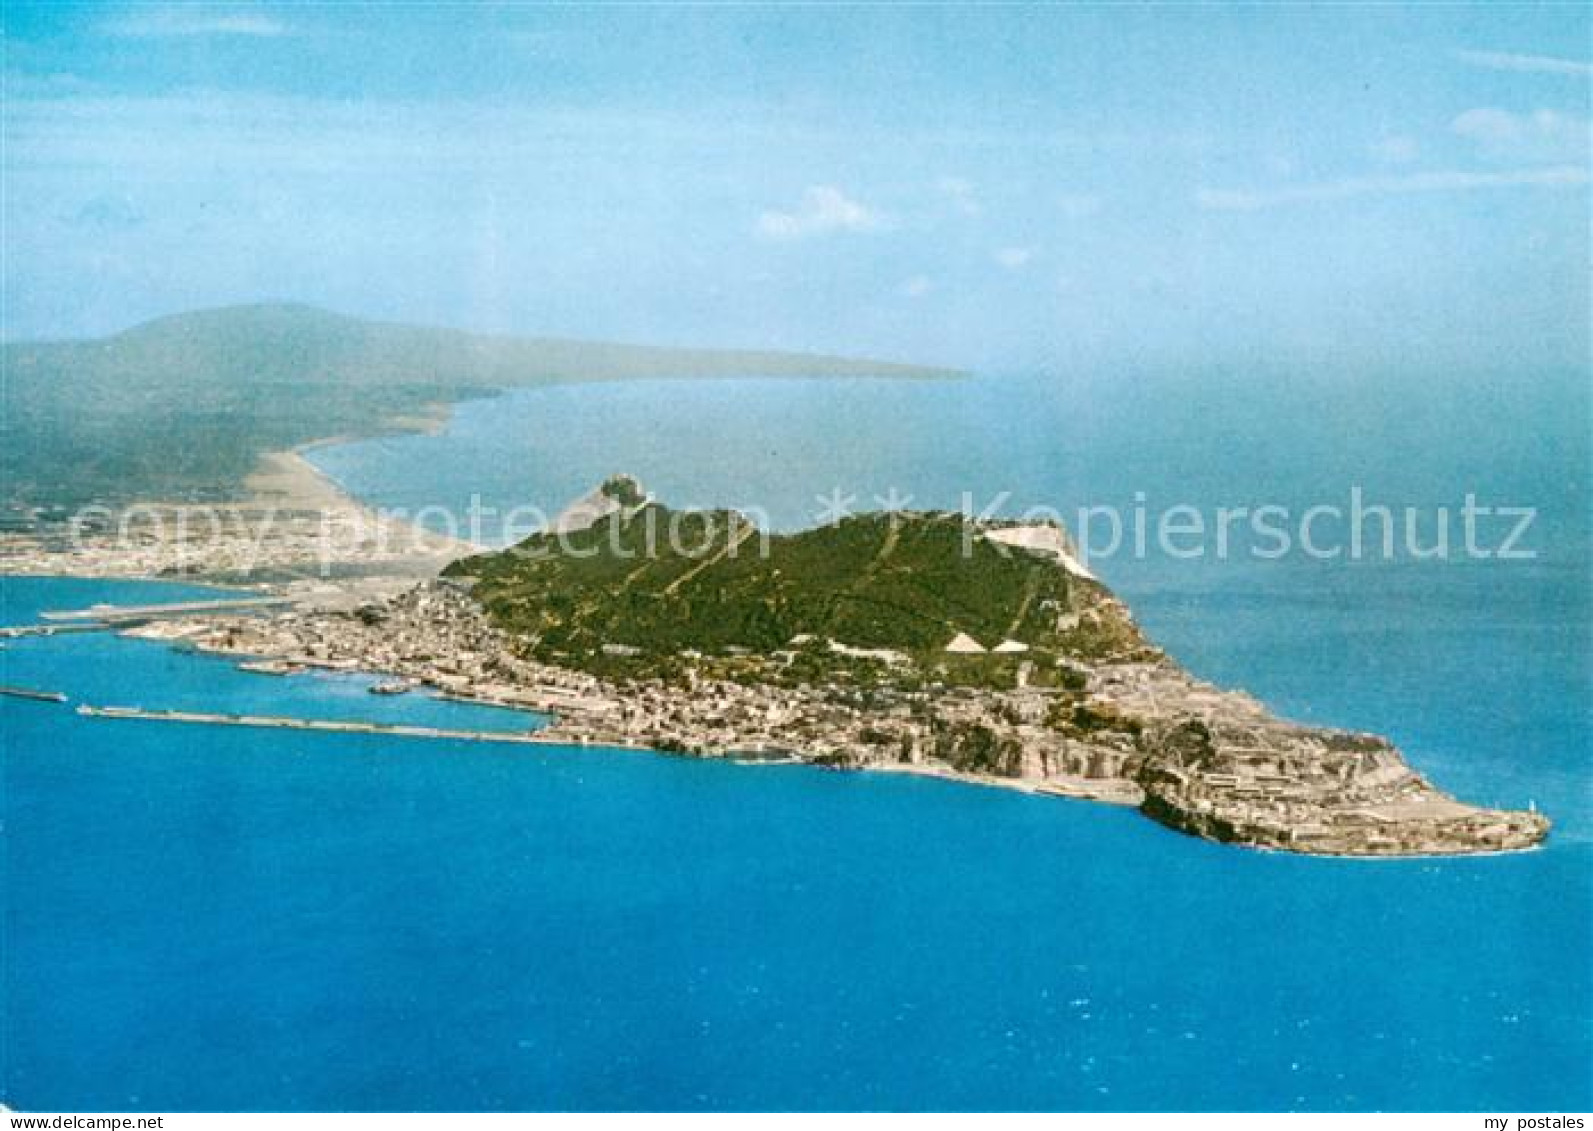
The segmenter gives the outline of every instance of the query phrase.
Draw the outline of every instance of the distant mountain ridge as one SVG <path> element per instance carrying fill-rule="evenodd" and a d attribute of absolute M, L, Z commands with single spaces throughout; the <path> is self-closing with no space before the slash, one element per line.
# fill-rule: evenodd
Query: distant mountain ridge
<path fill-rule="evenodd" d="M 950 370 L 879 361 L 777 351 L 703 350 L 483 334 L 353 318 L 307 306 L 265 304 L 214 309 L 164 317 L 95 341 L 11 342 L 0 347 L 5 378 L 0 406 L 0 503 L 65 506 L 150 499 L 218 499 L 236 497 L 261 454 L 336 435 L 361 435 L 414 425 L 442 405 L 528 385 L 580 381 L 741 376 L 931 378 L 955 376 Z"/>

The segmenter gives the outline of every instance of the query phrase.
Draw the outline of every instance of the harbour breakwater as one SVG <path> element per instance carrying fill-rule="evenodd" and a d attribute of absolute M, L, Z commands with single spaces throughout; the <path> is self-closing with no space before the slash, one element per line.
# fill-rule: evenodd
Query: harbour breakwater
<path fill-rule="evenodd" d="M 5 685 L 0 685 L 0 696 L 36 701 L 59 703 L 67 702 L 67 697 L 63 692 Z"/>
<path fill-rule="evenodd" d="M 401 724 L 389 724 L 358 720 L 313 719 L 268 715 L 247 715 L 177 710 L 153 710 L 124 706 L 100 706 L 85 704 L 76 708 L 78 715 L 104 719 L 153 721 L 172 723 L 267 728 L 484 742 L 527 744 L 568 744 L 568 738 L 552 738 L 529 732 L 470 730 Z"/>

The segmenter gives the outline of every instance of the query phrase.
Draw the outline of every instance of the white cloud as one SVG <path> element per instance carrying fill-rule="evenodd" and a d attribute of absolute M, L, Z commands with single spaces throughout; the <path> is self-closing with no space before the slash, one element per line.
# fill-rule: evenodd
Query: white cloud
<path fill-rule="evenodd" d="M 845 195 L 841 190 L 832 186 L 813 186 L 805 192 L 798 207 L 790 211 L 766 211 L 759 216 L 757 226 L 759 233 L 770 239 L 793 239 L 836 232 L 870 232 L 884 227 L 885 219 L 882 215 Z"/>
<path fill-rule="evenodd" d="M 1231 190 L 1199 189 L 1195 199 L 1200 207 L 1213 210 L 1252 211 L 1280 205 L 1329 201 L 1361 197 L 1522 187 L 1554 187 L 1584 185 L 1590 180 L 1587 169 L 1574 165 L 1560 165 L 1539 168 L 1483 173 L 1453 171 L 1349 178 L 1328 182 L 1296 185 L 1266 190 Z"/>
<path fill-rule="evenodd" d="M 968 181 L 959 177 L 943 177 L 937 183 L 937 189 L 950 199 L 957 211 L 966 216 L 977 216 L 982 213 L 983 208 L 973 185 Z"/>
<path fill-rule="evenodd" d="M 1515 160 L 1562 161 L 1586 158 L 1592 125 L 1586 118 L 1580 119 L 1554 110 L 1542 109 L 1527 113 L 1518 113 L 1495 108 L 1475 108 L 1461 113 L 1450 124 L 1452 132 L 1475 143 L 1485 156 Z"/>
<path fill-rule="evenodd" d="M 911 298 L 918 298 L 928 294 L 934 289 L 934 283 L 929 277 L 922 275 L 916 275 L 906 280 L 902 287 L 902 293 Z"/>
<path fill-rule="evenodd" d="M 1103 202 L 1098 195 L 1087 193 L 1070 193 L 1062 193 L 1058 198 L 1058 206 L 1067 218 L 1076 220 L 1089 217 L 1100 211 Z"/>
<path fill-rule="evenodd" d="M 1009 270 L 1017 270 L 1023 268 L 1034 258 L 1035 251 L 1032 247 L 1011 246 L 998 249 L 993 253 L 993 257 L 1000 266 Z"/>
<path fill-rule="evenodd" d="M 100 25 L 102 31 L 113 36 L 135 38 L 234 36 L 269 38 L 290 34 L 290 29 L 280 21 L 266 14 L 247 10 L 168 6 L 133 11 L 126 15 L 108 20 Z"/>
<path fill-rule="evenodd" d="M 1389 135 L 1380 139 L 1371 147 L 1372 153 L 1379 161 L 1392 165 L 1402 165 L 1412 163 L 1420 154 L 1420 145 L 1415 139 L 1407 135 Z"/>
<path fill-rule="evenodd" d="M 1538 55 L 1488 51 L 1462 50 L 1455 53 L 1456 57 L 1471 65 L 1491 70 L 1585 76 L 1593 74 L 1593 64 L 1586 60 L 1578 60 Z"/>

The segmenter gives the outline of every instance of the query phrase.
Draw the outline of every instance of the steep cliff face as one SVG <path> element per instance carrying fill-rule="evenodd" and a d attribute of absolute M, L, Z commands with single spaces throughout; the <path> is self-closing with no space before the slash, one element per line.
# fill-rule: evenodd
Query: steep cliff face
<path fill-rule="evenodd" d="M 1163 824 L 1212 839 L 1304 852 L 1351 855 L 1444 853 L 1520 849 L 1540 842 L 1550 827 L 1542 814 L 1477 808 L 1460 804 L 1438 790 L 1407 765 L 1396 748 L 1379 736 L 1303 727 L 1271 719 L 1218 718 L 1210 722 L 1185 717 L 1164 722 L 1145 738 L 1145 757 L 1136 778 L 1146 794 L 1141 810 Z"/>
<path fill-rule="evenodd" d="M 1127 608 L 1080 564 L 1064 532 L 1055 526 L 978 522 L 946 513 L 866 515 L 794 535 L 769 536 L 732 511 L 670 511 L 627 477 L 616 477 L 577 505 L 549 531 L 505 552 L 464 560 L 450 569 L 525 661 L 573 669 L 607 682 L 618 712 L 561 723 L 583 740 L 617 737 L 705 756 L 776 750 L 829 766 L 915 768 L 1129 803 L 1165 825 L 1217 841 L 1312 853 L 1387 855 L 1496 851 L 1530 847 L 1548 834 L 1541 814 L 1483 809 L 1458 803 L 1417 774 L 1386 739 L 1278 720 L 1253 698 L 1197 681 L 1147 641 Z"/>

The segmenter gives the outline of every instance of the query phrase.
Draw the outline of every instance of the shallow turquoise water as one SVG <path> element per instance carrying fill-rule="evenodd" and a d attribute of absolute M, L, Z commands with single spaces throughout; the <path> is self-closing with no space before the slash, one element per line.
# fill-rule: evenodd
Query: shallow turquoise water
<path fill-rule="evenodd" d="M 1593 829 L 1588 810 L 1588 592 L 1578 513 L 1582 475 L 1547 427 L 1533 443 L 1511 436 L 1468 457 L 1447 448 L 1382 468 L 1389 481 L 1437 495 L 1462 470 L 1482 489 L 1539 494 L 1549 512 L 1538 562 L 1457 565 L 1107 561 L 1102 568 L 1160 640 L 1202 674 L 1250 688 L 1290 715 L 1390 732 L 1438 782 L 1474 800 L 1539 804 L 1558 824 L 1546 850 L 1502 858 L 1399 862 L 1310 860 L 1217 847 L 1164 831 L 1126 810 L 907 778 L 703 763 L 640 753 L 232 730 L 82 719 L 55 705 L 0 699 L 5 799 L 5 1103 L 22 1108 L 739 1108 L 889 1107 L 1585 1109 L 1593 1104 Z M 815 461 L 787 440 L 825 415 L 793 392 L 679 391 L 667 412 L 622 387 L 563 391 L 557 428 L 539 394 L 464 409 L 452 433 L 329 450 L 317 458 L 376 501 L 451 501 L 461 486 L 554 505 L 612 469 L 634 470 L 665 496 L 722 503 L 749 434 L 767 449 L 757 482 L 795 504 L 855 463 L 944 478 L 948 418 L 988 424 L 1019 466 L 1051 467 L 1049 493 L 1093 475 L 1124 435 L 1117 426 L 1031 440 L 992 405 L 885 399 L 894 432 L 860 392 L 835 391 L 860 437 L 879 432 L 885 453 Z M 414 697 L 372 697 L 354 677 L 272 679 L 161 646 L 97 636 L 16 642 L 0 652 L 4 682 L 61 688 L 82 699 L 414 719 L 474 727 L 527 725 L 523 716 Z M 1256 435 L 1225 443 L 1165 420 L 1161 447 L 1133 461 L 1158 483 L 1221 499 L 1266 457 L 1267 478 L 1304 498 L 1370 457 L 1368 444 Z M 127 585 L 8 579 L 2 620 L 142 592 Z M 649 466 L 647 452 L 673 442 L 678 459 Z M 590 422 L 599 415 L 612 450 L 598 453 Z M 1142 490 L 1120 465 L 1113 490 Z"/>

